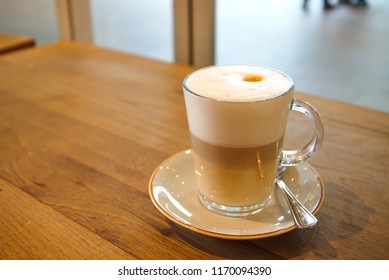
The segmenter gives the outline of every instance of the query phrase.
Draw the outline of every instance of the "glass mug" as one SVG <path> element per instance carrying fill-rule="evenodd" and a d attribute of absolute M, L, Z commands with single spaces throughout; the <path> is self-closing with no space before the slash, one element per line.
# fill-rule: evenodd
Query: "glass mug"
<path fill-rule="evenodd" d="M 319 113 L 308 103 L 293 99 L 294 84 L 293 80 L 285 74 L 276 70 L 263 67 L 247 65 L 222 65 L 202 68 L 191 73 L 184 79 L 183 84 L 184 95 L 195 165 L 195 174 L 197 182 L 199 199 L 206 208 L 220 214 L 230 216 L 246 216 L 258 213 L 266 207 L 271 201 L 275 185 L 276 178 L 280 167 L 296 165 L 312 157 L 319 148 L 323 139 L 323 126 Z M 288 116 L 290 110 L 299 111 L 306 115 L 315 125 L 315 133 L 311 140 L 300 150 L 284 150 L 282 147 Z"/>

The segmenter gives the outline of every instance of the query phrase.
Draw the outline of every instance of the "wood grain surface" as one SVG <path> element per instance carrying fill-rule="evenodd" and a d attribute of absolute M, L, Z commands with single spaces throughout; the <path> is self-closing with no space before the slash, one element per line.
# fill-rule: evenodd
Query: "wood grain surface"
<path fill-rule="evenodd" d="M 0 259 L 389 259 L 389 175 L 389 114 L 296 92 L 296 97 L 310 102 L 322 115 L 325 127 L 325 139 L 321 150 L 310 162 L 320 174 L 325 186 L 325 202 L 318 214 L 319 226 L 309 230 L 296 230 L 280 236 L 248 241 L 235 241 L 216 239 L 191 232 L 167 221 L 152 204 L 148 194 L 148 180 L 158 164 L 174 153 L 191 147 L 181 86 L 182 79 L 193 69 L 187 66 L 160 62 L 78 43 L 62 42 L 0 56 Z M 310 126 L 301 124 L 299 118 L 292 116 L 288 131 L 291 145 L 301 143 Z"/>

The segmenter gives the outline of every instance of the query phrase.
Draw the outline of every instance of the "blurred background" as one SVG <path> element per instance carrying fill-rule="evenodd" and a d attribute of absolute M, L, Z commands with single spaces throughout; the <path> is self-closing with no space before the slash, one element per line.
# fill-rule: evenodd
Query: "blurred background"
<path fill-rule="evenodd" d="M 335 6 L 331 9 L 323 9 L 323 0 L 310 0 L 304 10 L 302 0 L 215 0 L 215 64 L 243 63 L 261 65 L 276 68 L 289 74 L 295 81 L 297 90 L 383 111 L 389 112 L 389 0 L 367 0 L 367 7 L 363 6 L 340 4 L 336 1 L 328 1 Z M 174 35 L 173 0 L 90 0 L 90 9 L 92 25 L 93 43 L 100 46 L 167 62 L 174 63 Z M 33 37 L 38 46 L 55 42 L 60 39 L 57 20 L 55 0 L 0 0 L 0 33 L 18 34 Z"/>

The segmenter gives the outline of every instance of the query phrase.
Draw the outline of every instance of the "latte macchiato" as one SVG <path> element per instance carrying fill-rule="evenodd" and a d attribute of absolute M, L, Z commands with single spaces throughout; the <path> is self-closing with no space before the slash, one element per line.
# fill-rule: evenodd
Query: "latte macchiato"
<path fill-rule="evenodd" d="M 268 203 L 271 198 L 276 178 L 284 135 L 294 87 L 293 82 L 288 76 L 278 71 L 262 67 L 238 65 L 228 65 L 203 68 L 192 73 L 184 80 L 184 92 L 189 126 L 192 138 L 192 144 L 200 198 L 207 207 L 214 210 L 226 211 L 226 215 L 234 215 L 235 210 L 238 216 L 258 211 Z"/>

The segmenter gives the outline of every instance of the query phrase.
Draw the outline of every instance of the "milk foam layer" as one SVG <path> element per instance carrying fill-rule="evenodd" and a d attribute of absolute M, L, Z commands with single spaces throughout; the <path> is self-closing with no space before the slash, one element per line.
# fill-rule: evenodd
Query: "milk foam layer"
<path fill-rule="evenodd" d="M 193 92 L 200 95 L 218 100 L 229 101 L 250 101 L 271 98 L 284 93 L 289 90 L 293 83 L 290 78 L 282 73 L 271 69 L 253 66 L 237 65 L 224 65 L 226 66 L 209 67 L 201 69 L 191 74 L 186 83 L 188 88 Z"/>
<path fill-rule="evenodd" d="M 293 83 L 286 75 L 270 69 L 252 66 L 231 65 L 233 66 L 215 66 L 201 69 L 190 74 L 184 81 L 184 93 L 190 131 L 197 138 L 211 144 L 227 147 L 256 147 L 274 142 L 282 138 L 284 134 L 292 96 Z M 242 79 L 246 78 L 264 77 L 261 81 L 247 82 Z"/>

